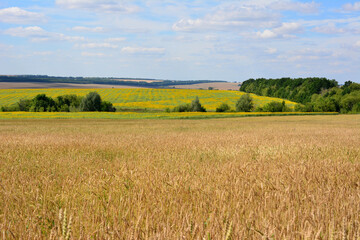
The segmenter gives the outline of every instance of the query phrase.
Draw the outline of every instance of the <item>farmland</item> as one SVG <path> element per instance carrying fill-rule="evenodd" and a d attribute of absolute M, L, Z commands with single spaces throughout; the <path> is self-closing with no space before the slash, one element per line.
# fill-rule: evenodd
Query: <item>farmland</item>
<path fill-rule="evenodd" d="M 31 99 L 38 94 L 44 93 L 49 96 L 54 97 L 67 94 L 74 94 L 83 96 L 92 91 L 97 91 L 104 100 L 112 102 L 115 107 L 130 109 L 150 109 L 163 110 L 166 108 L 172 108 L 180 104 L 189 103 L 197 96 L 198 96 L 203 106 L 209 111 L 213 111 L 223 102 L 227 103 L 234 108 L 236 101 L 245 93 L 237 91 L 215 90 L 174 89 L 115 89 L 109 88 L 111 89 L 0 89 L 0 105 L 8 105 L 16 104 L 20 99 L 25 98 Z M 269 102 L 274 101 L 280 102 L 284 100 L 278 98 L 260 97 L 262 96 L 252 95 L 256 106 L 262 106 Z M 293 107 L 296 103 L 288 101 L 285 101 L 289 107 Z"/>
<path fill-rule="evenodd" d="M 260 239 L 355 239 L 360 233 L 360 147 L 360 115 L 338 115 L 334 116 L 283 116 L 248 118 L 197 120 L 123 120 L 101 119 L 0 120 L 0 236 L 4 239 L 58 239 L 62 236 L 77 239 L 188 239 Z"/>

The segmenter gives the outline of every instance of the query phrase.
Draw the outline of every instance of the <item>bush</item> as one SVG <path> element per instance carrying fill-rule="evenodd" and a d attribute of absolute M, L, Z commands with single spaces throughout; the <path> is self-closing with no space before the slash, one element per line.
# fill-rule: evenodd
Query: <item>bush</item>
<path fill-rule="evenodd" d="M 222 103 L 217 109 L 216 107 L 216 112 L 225 112 L 230 111 L 230 106 L 228 104 L 224 103 Z"/>
<path fill-rule="evenodd" d="M 101 111 L 110 112 L 115 112 L 116 110 L 116 108 L 114 108 L 112 103 L 107 101 L 103 101 L 101 104 Z"/>
<path fill-rule="evenodd" d="M 183 105 L 176 106 L 173 110 L 173 112 L 191 112 L 191 105 L 189 104 L 181 104 Z"/>
<path fill-rule="evenodd" d="M 286 106 L 285 101 L 281 102 L 271 101 L 273 102 L 270 102 L 263 107 L 263 111 L 268 112 L 286 112 L 291 110 Z"/>
<path fill-rule="evenodd" d="M 189 104 L 184 104 L 177 106 L 173 109 L 173 112 L 206 112 L 206 110 L 201 104 L 198 97 L 196 97 L 196 99 L 191 102 L 193 103 Z"/>
<path fill-rule="evenodd" d="M 251 94 L 245 94 L 244 96 L 243 94 L 237 102 L 236 105 L 236 111 L 241 112 L 249 112 L 254 109 L 253 98 L 249 95 Z"/>

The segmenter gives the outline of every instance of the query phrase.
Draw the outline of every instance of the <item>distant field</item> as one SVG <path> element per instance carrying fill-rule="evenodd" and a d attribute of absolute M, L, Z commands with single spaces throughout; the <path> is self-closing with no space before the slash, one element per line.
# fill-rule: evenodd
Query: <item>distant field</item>
<path fill-rule="evenodd" d="M 23 98 L 29 99 L 35 97 L 37 94 L 44 93 L 52 97 L 68 94 L 74 94 L 83 96 L 92 91 L 97 91 L 103 99 L 112 102 L 117 107 L 132 109 L 154 109 L 163 110 L 166 108 L 172 108 L 180 104 L 189 103 L 197 96 L 208 111 L 214 111 L 223 102 L 228 103 L 233 109 L 237 100 L 245 93 L 237 91 L 215 90 L 176 89 L 113 89 L 108 89 L 0 89 L 0 106 L 4 105 L 7 106 L 14 104 Z M 256 106 L 262 106 L 271 101 L 278 101 L 282 103 L 283 99 L 265 97 L 252 95 Z M 296 103 L 288 101 L 285 101 L 288 106 L 293 107 L 297 104 Z"/>
<path fill-rule="evenodd" d="M 360 234 L 360 115 L 267 117 L 200 120 L 58 120 L 0 120 L 0 239 L 238 239 L 357 239 Z"/>
<path fill-rule="evenodd" d="M 236 91 L 240 89 L 239 83 L 225 82 L 216 82 L 212 83 L 206 83 L 187 85 L 180 85 L 170 86 L 168 87 L 173 87 L 177 89 L 208 89 L 209 87 L 213 87 L 214 89 L 223 90 L 234 90 Z"/>
<path fill-rule="evenodd" d="M 95 88 L 142 88 L 140 87 L 136 87 L 121 85 L 96 84 L 83 84 L 63 83 L 46 83 L 26 82 L 0 82 L 0 89 L 37 89 L 42 88 L 40 89 L 49 88 L 72 88 L 76 89 L 81 88 L 88 88 L 86 89 Z"/>

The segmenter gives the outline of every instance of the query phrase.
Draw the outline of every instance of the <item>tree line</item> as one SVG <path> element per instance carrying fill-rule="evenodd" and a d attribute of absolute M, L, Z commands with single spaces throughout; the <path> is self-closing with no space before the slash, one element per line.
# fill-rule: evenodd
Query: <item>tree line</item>
<path fill-rule="evenodd" d="M 216 108 L 216 112 L 249 112 L 253 111 L 260 112 L 288 112 L 292 111 L 285 103 L 285 101 L 280 102 L 276 101 L 272 101 L 266 104 L 262 108 L 261 106 L 255 107 L 254 101 L 250 94 L 243 94 L 238 100 L 233 108 L 226 103 L 222 103 Z M 207 112 L 200 102 L 198 96 L 190 103 L 186 104 L 182 104 L 173 108 L 172 112 Z M 166 109 L 167 113 L 172 111 L 170 109 Z"/>
<path fill-rule="evenodd" d="M 100 95 L 96 92 L 91 92 L 83 97 L 75 95 L 76 94 L 58 96 L 54 99 L 51 97 L 45 95 L 47 94 L 39 94 L 32 99 L 22 99 L 14 106 L 8 107 L 2 106 L 0 110 L 3 111 L 18 111 L 41 112 L 71 112 L 94 111 L 98 111 L 113 112 L 116 110 L 111 102 L 105 101 L 102 100 Z"/>
<path fill-rule="evenodd" d="M 175 85 L 188 85 L 204 83 L 225 82 L 221 80 L 216 81 L 206 80 L 161 80 L 142 78 L 127 78 L 105 77 L 62 77 L 42 75 L 18 75 L 12 76 L 0 75 L 0 82 L 27 82 L 50 83 L 64 83 L 87 84 L 98 84 L 121 85 L 132 86 L 154 88 L 164 88 Z M 148 81 L 137 81 L 139 80 L 150 80 Z"/>
<path fill-rule="evenodd" d="M 296 111 L 309 112 L 329 112 L 352 113 L 360 113 L 360 84 L 348 81 L 342 86 L 338 85 L 337 81 L 324 78 L 299 78 L 293 79 L 289 78 L 269 79 L 259 78 L 261 79 L 250 79 L 242 83 L 240 90 L 249 93 L 254 93 L 263 96 L 283 98 L 299 103 L 295 108 Z"/>

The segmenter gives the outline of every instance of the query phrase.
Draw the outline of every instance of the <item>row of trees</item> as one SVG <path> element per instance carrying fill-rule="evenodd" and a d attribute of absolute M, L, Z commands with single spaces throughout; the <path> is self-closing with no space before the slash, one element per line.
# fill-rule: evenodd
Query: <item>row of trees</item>
<path fill-rule="evenodd" d="M 296 111 L 317 112 L 329 112 L 352 113 L 360 113 L 360 84 L 355 83 L 348 81 L 341 87 L 336 87 L 323 91 L 319 94 L 312 94 L 311 101 L 305 104 L 300 104 L 296 106 Z"/>
<path fill-rule="evenodd" d="M 338 86 L 337 81 L 324 78 L 296 78 L 294 79 L 290 78 L 270 79 L 261 78 L 257 79 L 250 79 L 243 82 L 239 90 L 249 93 L 253 93 L 261 96 L 265 96 L 281 98 L 304 104 L 311 101 L 312 94 L 320 94 L 324 90 L 333 88 Z"/>
<path fill-rule="evenodd" d="M 339 86 L 335 80 L 329 80 L 325 78 L 308 78 L 304 79 L 300 78 L 296 79 L 285 78 L 277 79 L 265 79 L 249 79 L 242 84 L 240 91 L 246 91 L 244 92 L 254 93 L 258 95 L 283 98 L 300 103 L 295 108 L 296 111 L 307 112 L 329 112 L 352 113 L 360 113 L 360 84 L 349 81 L 345 82 L 344 86 Z"/>
<path fill-rule="evenodd" d="M 100 111 L 113 112 L 116 110 L 113 106 L 111 102 L 105 101 L 102 100 L 100 95 L 96 92 L 91 92 L 84 97 L 73 95 L 65 95 L 59 96 L 54 99 L 44 94 L 39 94 L 32 99 L 21 99 L 15 106 L 11 107 L 1 107 L 3 111 L 19 111 L 42 112 L 68 112 L 91 111 Z"/>
<path fill-rule="evenodd" d="M 285 105 L 285 101 L 281 102 L 273 101 L 268 103 L 264 106 L 255 108 L 254 101 L 250 94 L 243 94 L 240 98 L 235 105 L 235 110 L 230 107 L 227 103 L 222 103 L 217 109 L 216 107 L 216 112 L 249 112 L 253 111 L 262 112 L 286 112 L 291 111 L 289 107 Z M 183 104 L 176 107 L 171 111 L 175 112 L 206 112 L 206 110 L 201 104 L 198 97 L 189 104 Z M 170 112 L 170 109 L 167 109 L 167 112 Z"/>
<path fill-rule="evenodd" d="M 244 94 L 246 95 L 242 95 L 235 105 L 235 110 L 238 112 L 249 112 L 253 111 L 260 112 L 288 112 L 292 110 L 287 106 L 286 107 L 285 101 L 280 102 L 274 101 L 272 101 L 264 105 L 263 107 L 259 106 L 255 108 L 254 102 L 252 96 L 251 98 L 250 94 Z M 217 109 L 216 107 L 216 112 L 229 112 L 233 111 L 229 105 L 225 103 L 222 103 Z"/>

